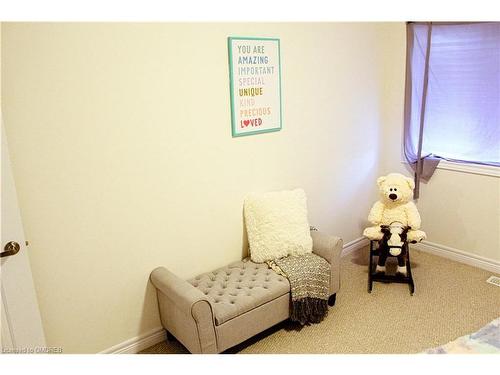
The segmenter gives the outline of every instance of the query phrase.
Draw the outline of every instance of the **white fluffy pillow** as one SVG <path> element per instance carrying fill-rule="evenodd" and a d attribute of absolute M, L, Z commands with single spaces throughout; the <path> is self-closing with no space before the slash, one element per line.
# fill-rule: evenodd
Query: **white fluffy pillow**
<path fill-rule="evenodd" d="M 290 190 L 292 191 L 271 192 L 249 195 L 244 201 L 244 212 L 251 256 L 252 261 L 259 263 L 291 255 L 301 255 L 312 252 L 312 241 L 307 216 L 306 196 L 303 189 Z"/>

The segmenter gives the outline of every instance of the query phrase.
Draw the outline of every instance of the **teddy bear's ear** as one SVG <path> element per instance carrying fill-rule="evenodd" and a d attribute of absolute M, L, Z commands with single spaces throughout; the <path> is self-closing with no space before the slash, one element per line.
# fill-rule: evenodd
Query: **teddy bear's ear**
<path fill-rule="evenodd" d="M 415 183 L 413 179 L 412 178 L 408 178 L 408 176 L 406 179 L 409 186 L 412 191 L 415 187 Z"/>
<path fill-rule="evenodd" d="M 386 176 L 382 176 L 383 177 L 379 177 L 377 180 L 377 184 L 380 188 L 382 184 L 386 179 Z"/>

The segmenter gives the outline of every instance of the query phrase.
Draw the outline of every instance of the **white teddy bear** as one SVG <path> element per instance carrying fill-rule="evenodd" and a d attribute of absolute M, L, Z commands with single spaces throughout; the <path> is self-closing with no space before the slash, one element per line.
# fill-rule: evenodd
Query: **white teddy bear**
<path fill-rule="evenodd" d="M 397 272 L 406 276 L 405 257 L 402 246 L 404 241 L 413 242 L 417 242 L 426 238 L 426 233 L 420 230 L 421 220 L 419 213 L 416 206 L 412 200 L 412 195 L 414 187 L 414 181 L 398 173 L 392 173 L 377 179 L 381 199 L 374 204 L 369 214 L 368 219 L 374 226 L 365 229 L 363 235 L 367 237 L 371 240 L 380 240 L 385 236 L 386 244 L 379 248 L 381 250 L 376 268 L 376 272 L 386 273 L 385 264 L 388 254 L 398 257 L 398 265 Z"/>
<path fill-rule="evenodd" d="M 372 240 L 380 240 L 383 236 L 380 225 L 390 225 L 395 222 L 397 222 L 404 226 L 411 227 L 407 234 L 407 240 L 410 242 L 418 242 L 426 238 L 426 233 L 420 230 L 421 220 L 419 213 L 416 206 L 412 200 L 414 186 L 414 180 L 398 173 L 392 173 L 381 177 L 377 179 L 380 195 L 380 200 L 373 205 L 369 214 L 368 219 L 374 226 L 365 229 L 363 235 Z"/>

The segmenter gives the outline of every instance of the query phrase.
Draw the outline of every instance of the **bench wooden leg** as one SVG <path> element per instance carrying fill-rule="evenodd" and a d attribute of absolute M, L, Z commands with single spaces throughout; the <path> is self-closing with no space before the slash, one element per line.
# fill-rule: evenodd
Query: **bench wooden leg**
<path fill-rule="evenodd" d="M 166 336 L 168 341 L 174 341 L 175 339 L 175 338 L 167 329 L 166 332 Z"/>

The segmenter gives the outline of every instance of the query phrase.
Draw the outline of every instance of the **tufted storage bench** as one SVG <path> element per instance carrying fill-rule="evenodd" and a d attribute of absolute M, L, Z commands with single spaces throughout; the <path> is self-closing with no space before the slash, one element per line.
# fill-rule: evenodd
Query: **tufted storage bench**
<path fill-rule="evenodd" d="M 212 272 L 203 274 L 187 281 L 201 291 L 213 305 L 214 315 L 216 325 L 220 325 L 257 307 L 284 295 L 290 292 L 290 286 L 288 280 L 284 277 L 279 275 L 272 270 L 265 264 L 257 264 L 247 258 L 242 261 L 236 262 Z"/>
<path fill-rule="evenodd" d="M 290 310 L 290 285 L 287 278 L 279 275 L 269 268 L 266 263 L 258 264 L 247 258 L 210 272 L 202 274 L 186 281 L 178 277 L 163 267 L 156 268 L 151 274 L 151 280 L 157 290 L 161 322 L 166 331 L 174 336 L 192 353 L 219 353 L 288 318 Z M 331 266 L 329 305 L 334 305 L 336 293 L 340 286 L 340 257 L 342 249 L 342 239 L 312 230 L 313 252 L 327 260 Z"/>

